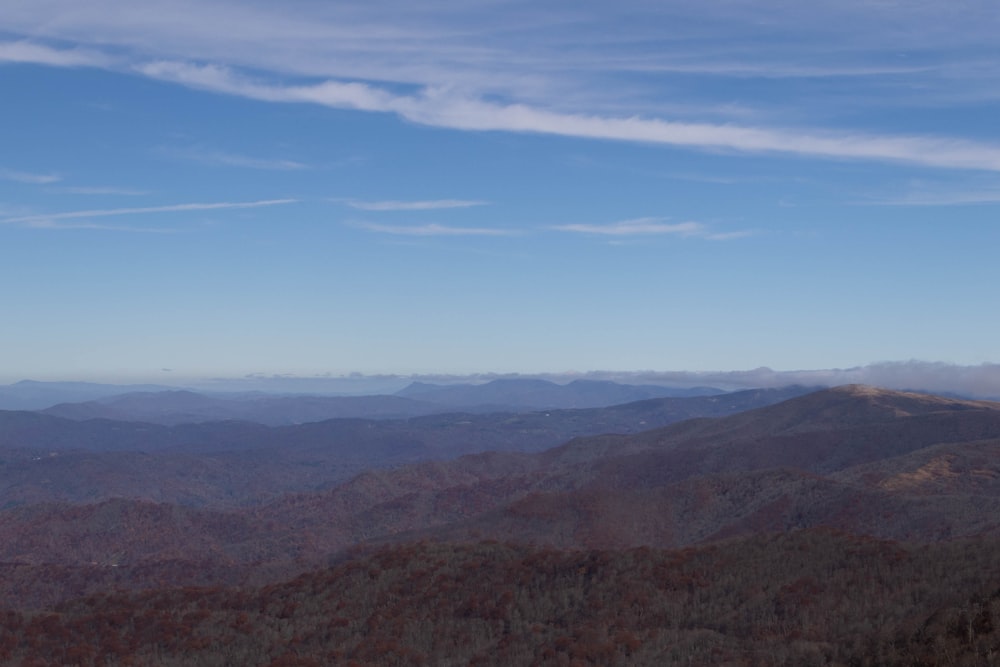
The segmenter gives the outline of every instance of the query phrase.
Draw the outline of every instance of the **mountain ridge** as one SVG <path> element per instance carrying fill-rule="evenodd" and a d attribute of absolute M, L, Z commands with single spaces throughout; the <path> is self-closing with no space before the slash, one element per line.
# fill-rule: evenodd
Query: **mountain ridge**
<path fill-rule="evenodd" d="M 87 554 L 103 546 L 136 544 L 134 552 L 154 561 L 157 553 L 148 544 L 166 544 L 162 555 L 176 558 L 185 553 L 246 564 L 262 553 L 276 562 L 315 561 L 359 543 L 429 538 L 463 541 L 485 537 L 533 540 L 562 548 L 600 548 L 648 545 L 673 547 L 752 532 L 826 526 L 918 540 L 996 530 L 993 510 L 1000 516 L 1000 466 L 988 462 L 1000 448 L 1000 404 L 962 401 L 854 387 L 810 393 L 770 406 L 715 419 L 700 419 L 635 434 L 582 437 L 541 452 L 490 452 L 384 470 L 370 470 L 328 490 L 283 496 L 247 510 L 184 507 L 138 500 L 109 500 L 83 506 L 47 505 L 0 512 L 0 559 L 26 558 L 31 562 L 72 564 L 72 553 L 56 540 L 48 547 L 43 535 L 71 536 L 74 544 L 88 543 Z M 926 485 L 915 491 L 899 482 L 945 460 L 958 465 L 964 451 L 967 475 L 951 474 L 952 486 Z M 95 532 L 84 527 L 100 527 L 98 542 L 86 543 Z M 141 542 L 151 529 L 158 538 Z M 117 522 L 105 523 L 109 511 Z"/>
<path fill-rule="evenodd" d="M 560 409 L 597 407 L 655 398 L 675 398 L 707 396 L 725 394 L 724 390 L 708 387 L 679 388 L 645 384 L 639 385 L 625 384 L 604 380 L 590 380 L 578 379 L 562 385 L 548 380 L 529 378 L 502 378 L 479 384 L 467 384 L 438 385 L 422 382 L 414 382 L 398 391 L 395 395 L 455 407 L 492 406 L 499 409 Z"/>
<path fill-rule="evenodd" d="M 282 493 L 318 491 L 338 484 L 365 470 L 426 460 L 442 460 L 484 450 L 540 451 L 579 435 L 610 432 L 635 432 L 699 414 L 726 414 L 802 394 L 807 388 L 792 387 L 783 389 L 737 392 L 720 396 L 650 400 L 605 408 L 518 413 L 476 414 L 455 413 L 390 420 L 340 419 L 272 427 L 248 422 L 211 422 L 168 426 L 136 422 L 120 422 L 97 419 L 77 422 L 36 412 L 0 412 L 0 459 L 8 461 L 1 470 L 9 481 L 0 488 L 0 505 L 43 501 L 91 501 L 123 494 L 160 502 L 172 501 L 195 506 L 224 505 L 230 507 L 257 504 Z"/>

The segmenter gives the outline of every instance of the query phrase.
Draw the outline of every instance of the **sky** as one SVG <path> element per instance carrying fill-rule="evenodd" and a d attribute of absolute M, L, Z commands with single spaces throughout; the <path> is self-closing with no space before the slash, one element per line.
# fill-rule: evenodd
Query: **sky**
<path fill-rule="evenodd" d="M 1000 7 L 992 0 L 819 0 L 809 3 L 767 0 L 571 2 L 469 1 L 247 1 L 3 0 L 0 36 L 0 381 L 74 379 L 169 382 L 193 378 L 370 374 L 562 373 L 601 370 L 687 371 L 833 369 L 903 361 L 975 367 L 1000 362 L 1000 261 Z"/>

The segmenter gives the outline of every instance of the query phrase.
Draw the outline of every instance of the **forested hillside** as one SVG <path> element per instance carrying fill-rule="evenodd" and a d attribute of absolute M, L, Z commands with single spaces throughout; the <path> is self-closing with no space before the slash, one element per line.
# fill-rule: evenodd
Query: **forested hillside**
<path fill-rule="evenodd" d="M 135 594 L 99 594 L 64 603 L 48 613 L 0 615 L 0 656 L 6 664 L 143 665 L 595 665 L 885 665 L 995 665 L 1000 639 L 996 621 L 1000 606 L 1000 541 L 981 539 L 917 546 L 861 538 L 826 530 L 810 530 L 741 540 L 676 552 L 644 548 L 610 551 L 560 551 L 497 543 L 462 545 L 415 544 L 382 551 L 260 589 L 182 588 Z"/>

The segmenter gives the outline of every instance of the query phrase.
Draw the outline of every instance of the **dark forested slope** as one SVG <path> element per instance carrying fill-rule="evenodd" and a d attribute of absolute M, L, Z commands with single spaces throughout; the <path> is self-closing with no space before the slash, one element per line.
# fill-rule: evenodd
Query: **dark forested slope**
<path fill-rule="evenodd" d="M 555 551 L 495 543 L 471 545 L 418 544 L 386 550 L 259 589 L 186 588 L 127 594 L 100 594 L 64 603 L 51 612 L 0 614 L 0 658 L 5 664 L 144 665 L 577 665 L 585 666 L 688 665 L 990 665 L 1000 647 L 996 616 L 1000 609 L 1000 544 L 993 540 L 953 542 L 923 547 L 859 538 L 831 531 L 801 531 L 679 551 L 642 548 L 611 551 Z"/>

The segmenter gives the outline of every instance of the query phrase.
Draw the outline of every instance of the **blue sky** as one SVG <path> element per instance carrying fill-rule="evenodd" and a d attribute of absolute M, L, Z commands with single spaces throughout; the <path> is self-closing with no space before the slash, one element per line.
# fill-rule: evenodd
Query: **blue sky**
<path fill-rule="evenodd" d="M 169 381 L 245 374 L 444 373 L 842 368 L 884 361 L 917 359 L 969 366 L 999 362 L 1000 244 L 1000 10 L 993 1 L 865 1 L 573 2 L 167 2 L 4 0 L 0 34 L 0 378 Z"/>

